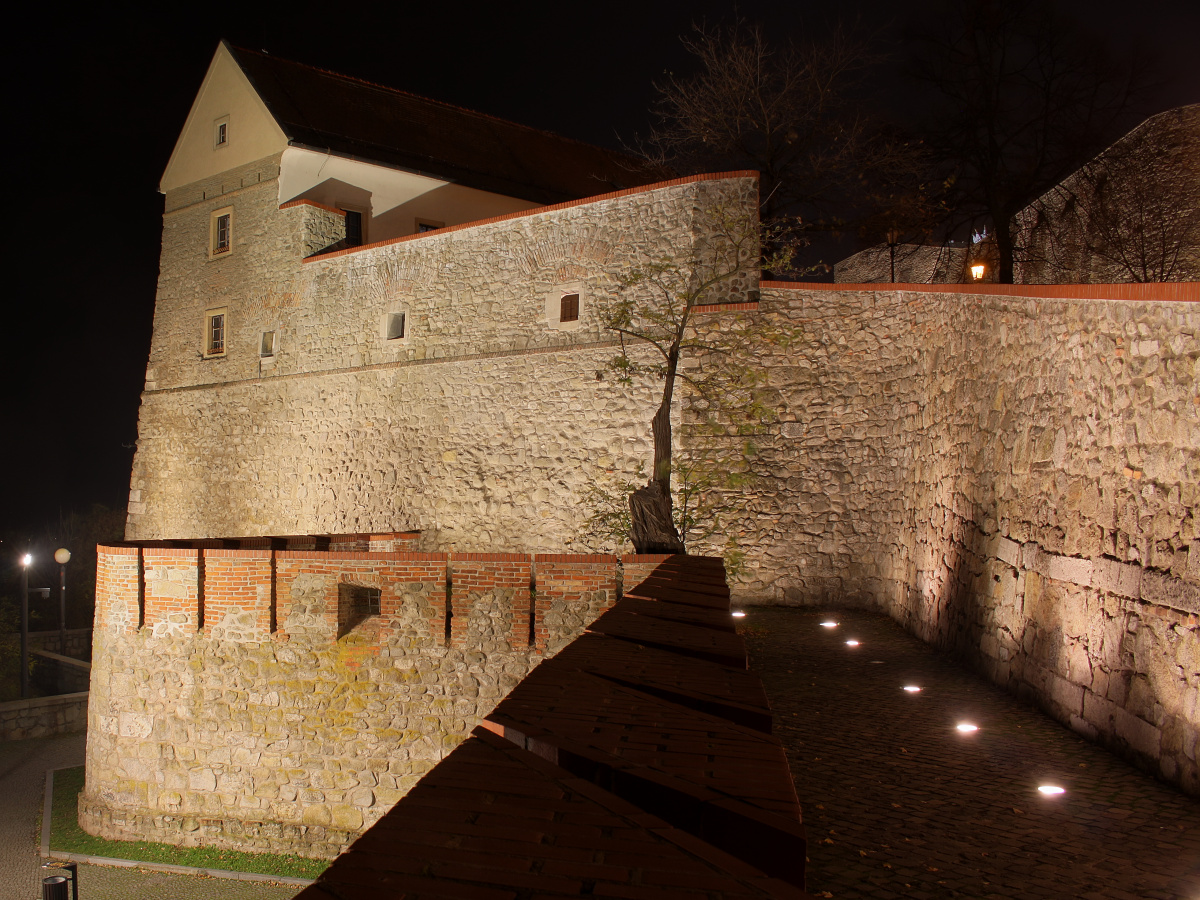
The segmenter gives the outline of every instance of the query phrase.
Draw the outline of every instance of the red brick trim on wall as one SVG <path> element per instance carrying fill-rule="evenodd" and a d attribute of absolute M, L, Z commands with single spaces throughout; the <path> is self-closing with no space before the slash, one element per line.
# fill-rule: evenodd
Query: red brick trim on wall
<path fill-rule="evenodd" d="M 278 209 L 282 210 L 302 206 L 310 206 L 345 217 L 345 210 L 338 209 L 309 199 L 295 199 L 281 204 Z"/>
<path fill-rule="evenodd" d="M 990 284 L 840 283 L 807 283 L 762 281 L 759 287 L 764 290 L 812 291 L 915 292 L 931 294 L 984 295 L 1060 299 L 1155 301 L 1175 301 L 1200 302 L 1200 282 L 1097 284 L 1016 285 Z"/>
<path fill-rule="evenodd" d="M 665 188 L 703 182 L 745 177 L 758 179 L 759 173 L 752 169 L 717 173 L 708 173 L 673 179 L 648 185 L 620 190 L 571 201 L 523 210 L 441 228 L 434 231 L 404 236 L 365 244 L 305 258 L 302 263 L 328 260 L 344 255 L 481 226 L 512 220 L 648 192 Z"/>

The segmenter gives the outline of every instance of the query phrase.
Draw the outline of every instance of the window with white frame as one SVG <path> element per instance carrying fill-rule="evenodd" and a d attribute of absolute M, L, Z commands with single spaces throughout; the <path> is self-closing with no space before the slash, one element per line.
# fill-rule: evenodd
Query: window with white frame
<path fill-rule="evenodd" d="M 218 119 L 214 122 L 214 149 L 219 149 L 228 145 L 229 137 L 229 116 L 225 116 Z"/>
<path fill-rule="evenodd" d="M 227 207 L 213 212 L 210 219 L 210 257 L 216 257 L 230 253 L 232 249 L 232 237 L 233 215 L 232 207 Z"/>
<path fill-rule="evenodd" d="M 208 309 L 205 314 L 204 337 L 204 357 L 213 357 L 224 356 L 226 352 L 228 328 L 227 308 Z"/>
<path fill-rule="evenodd" d="M 563 284 L 544 295 L 545 322 L 551 329 L 567 331 L 580 329 L 587 301 L 584 283 L 578 282 L 571 284 Z"/>

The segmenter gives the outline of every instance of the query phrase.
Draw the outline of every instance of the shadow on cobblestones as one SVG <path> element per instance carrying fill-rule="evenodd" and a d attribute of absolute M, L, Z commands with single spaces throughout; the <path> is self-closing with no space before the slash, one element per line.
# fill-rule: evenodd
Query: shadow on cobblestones
<path fill-rule="evenodd" d="M 819 898 L 1082 898 L 1096 900 L 1200 900 L 1200 804 L 1093 745 L 909 635 L 887 617 L 860 610 L 750 608 L 744 627 L 753 669 L 762 677 L 776 716 L 776 732 L 787 750 L 809 839 L 808 890 Z M 1065 795 L 1045 798 L 1036 789 L 1047 782 L 1065 787 Z M 978 725 L 978 732 L 963 734 L 955 729 L 961 721 Z M 920 693 L 905 693 L 906 683 L 922 687 Z M 841 623 L 834 629 L 819 625 L 829 618 Z"/>

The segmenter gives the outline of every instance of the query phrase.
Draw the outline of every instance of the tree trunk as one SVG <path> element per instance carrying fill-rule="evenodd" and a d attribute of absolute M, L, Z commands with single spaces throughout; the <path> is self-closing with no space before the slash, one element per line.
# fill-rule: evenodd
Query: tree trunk
<path fill-rule="evenodd" d="M 659 481 L 651 480 L 647 486 L 640 488 L 630 495 L 630 505 L 633 543 L 636 553 L 681 553 L 686 552 L 672 521 L 672 507 L 670 493 L 663 490 Z"/>
<path fill-rule="evenodd" d="M 632 539 L 636 553 L 684 553 L 684 545 L 673 523 L 671 488 L 670 484 L 673 452 L 670 415 L 673 390 L 679 355 L 679 337 L 668 355 L 663 396 L 660 406 L 651 422 L 654 445 L 653 471 L 648 485 L 635 491 L 630 497 Z"/>

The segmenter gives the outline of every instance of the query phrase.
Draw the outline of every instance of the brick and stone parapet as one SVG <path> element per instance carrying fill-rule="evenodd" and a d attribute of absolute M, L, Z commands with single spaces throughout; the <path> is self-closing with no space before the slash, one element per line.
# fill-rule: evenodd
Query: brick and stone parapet
<path fill-rule="evenodd" d="M 139 546 L 98 546 L 96 627 L 89 718 L 88 787 L 80 803 L 81 821 L 90 832 L 123 839 L 152 839 L 190 846 L 202 844 L 331 856 L 379 816 L 467 734 L 527 672 L 577 635 L 612 604 L 618 579 L 617 557 L 573 554 L 527 554 L 453 554 L 374 548 L 412 543 L 405 533 L 147 542 Z"/>
<path fill-rule="evenodd" d="M 450 646 L 486 652 L 503 644 L 512 649 L 529 647 L 531 590 L 533 583 L 531 556 L 524 554 L 484 553 L 455 553 L 451 561 L 451 603 Z"/>
<path fill-rule="evenodd" d="M 559 896 L 595 895 L 656 899 L 686 888 L 724 897 L 803 898 L 806 842 L 794 786 L 780 742 L 771 735 L 771 715 L 759 678 L 746 670 L 745 646 L 730 629 L 728 593 L 714 606 L 724 584 L 721 560 L 671 557 L 644 581 L 673 594 L 670 603 L 624 598 L 601 618 L 642 619 L 657 626 L 660 645 L 593 633 L 581 636 L 519 683 L 472 734 L 340 857 L 297 900 L 366 894 L 379 889 L 433 896 L 509 897 L 539 890 Z M 713 639 L 721 643 L 736 665 L 708 661 Z"/>
<path fill-rule="evenodd" d="M 536 577 L 534 638 L 537 650 L 555 652 L 579 634 L 580 629 L 608 610 L 617 599 L 618 581 L 617 560 L 615 556 L 603 554 L 537 554 L 534 558 Z"/>

